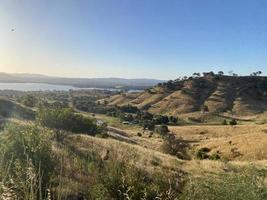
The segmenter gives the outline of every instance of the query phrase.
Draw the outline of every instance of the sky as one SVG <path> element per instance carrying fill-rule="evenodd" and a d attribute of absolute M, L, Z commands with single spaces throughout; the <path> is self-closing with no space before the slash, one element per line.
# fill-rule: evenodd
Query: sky
<path fill-rule="evenodd" d="M 127 0 L 0 0 L 0 71 L 12 73 L 34 73 L 58 76 L 73 77 L 111 77 L 173 79 L 180 76 L 189 75 L 195 72 L 212 71 L 216 72 L 221 70 L 227 73 L 230 69 L 242 76 L 258 70 L 265 72 L 267 68 L 267 0 L 261 0 Z"/>

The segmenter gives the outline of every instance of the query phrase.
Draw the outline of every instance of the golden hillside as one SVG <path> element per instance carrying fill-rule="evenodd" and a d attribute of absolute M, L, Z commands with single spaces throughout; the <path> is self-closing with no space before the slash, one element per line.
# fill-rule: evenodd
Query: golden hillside
<path fill-rule="evenodd" d="M 144 91 L 140 93 L 125 93 L 113 96 L 106 99 L 107 104 L 120 106 L 129 104 L 150 112 L 156 114 L 164 114 L 177 116 L 178 115 L 203 111 L 211 113 L 218 113 L 227 112 L 241 116 L 257 114 L 267 110 L 267 77 L 249 76 L 244 76 L 240 77 L 217 75 L 207 73 L 204 77 L 193 77 L 183 80 L 169 81 L 165 83 L 159 84 L 153 88 Z"/>

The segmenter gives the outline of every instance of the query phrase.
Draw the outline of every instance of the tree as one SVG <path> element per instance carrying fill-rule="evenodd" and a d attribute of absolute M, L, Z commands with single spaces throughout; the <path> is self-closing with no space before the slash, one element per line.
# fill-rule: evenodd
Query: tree
<path fill-rule="evenodd" d="M 218 74 L 219 75 L 221 76 L 225 74 L 224 73 L 223 71 L 219 71 Z"/>
<path fill-rule="evenodd" d="M 209 71 L 211 72 L 203 72 L 203 76 L 205 77 L 206 76 L 214 76 L 215 75 L 213 71 Z"/>
<path fill-rule="evenodd" d="M 193 77 L 200 77 L 202 75 L 199 73 L 195 73 L 197 72 L 193 73 Z"/>
<path fill-rule="evenodd" d="M 262 73 L 262 71 L 256 71 L 258 72 L 254 72 L 249 75 L 251 76 L 260 76 Z"/>
<path fill-rule="evenodd" d="M 178 122 L 178 118 L 176 117 L 170 116 L 169 118 L 169 122 L 175 124 Z"/>
<path fill-rule="evenodd" d="M 154 115 L 153 121 L 157 124 L 168 124 L 169 123 L 169 119 L 168 116 L 156 115 L 155 117 Z"/>
<path fill-rule="evenodd" d="M 160 125 L 155 128 L 155 132 L 161 135 L 166 135 L 169 131 L 168 126 L 164 125 Z"/>
<path fill-rule="evenodd" d="M 146 130 L 147 129 L 151 131 L 154 131 L 155 125 L 153 121 L 147 120 L 148 121 L 144 121 L 143 125 L 143 129 Z"/>
<path fill-rule="evenodd" d="M 222 125 L 227 125 L 227 121 L 225 119 L 222 121 Z"/>
<path fill-rule="evenodd" d="M 229 121 L 229 125 L 234 126 L 232 125 L 237 125 L 237 121 L 234 119 L 233 119 Z"/>

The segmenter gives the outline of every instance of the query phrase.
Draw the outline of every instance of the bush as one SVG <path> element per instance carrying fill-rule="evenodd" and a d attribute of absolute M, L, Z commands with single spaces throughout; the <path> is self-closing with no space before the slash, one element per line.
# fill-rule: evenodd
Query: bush
<path fill-rule="evenodd" d="M 221 158 L 219 154 L 217 153 L 212 154 L 209 158 L 211 160 L 220 160 Z"/>
<path fill-rule="evenodd" d="M 29 107 L 33 107 L 37 105 L 38 103 L 38 99 L 33 95 L 29 95 L 29 94 L 24 96 L 20 99 L 18 100 L 24 105 Z"/>
<path fill-rule="evenodd" d="M 232 125 L 237 125 L 237 121 L 234 119 L 233 119 L 229 121 L 229 125 L 234 126 Z"/>
<path fill-rule="evenodd" d="M 209 149 L 205 147 L 201 148 L 197 151 L 196 156 L 196 158 L 201 160 L 206 159 L 210 158 L 209 157 L 208 152 L 210 152 L 210 149 Z"/>
<path fill-rule="evenodd" d="M 222 121 L 222 125 L 227 125 L 227 121 L 225 119 Z"/>
<path fill-rule="evenodd" d="M 147 129 L 151 131 L 154 131 L 155 127 L 155 125 L 153 121 L 147 120 L 149 121 L 144 121 L 143 125 L 143 129 L 146 130 Z"/>
<path fill-rule="evenodd" d="M 164 125 L 160 125 L 155 127 L 155 132 L 161 135 L 165 135 L 168 134 L 169 131 L 168 126 Z"/>
<path fill-rule="evenodd" d="M 161 149 L 162 149 L 164 153 L 176 156 L 181 159 L 188 159 L 189 157 L 187 153 L 188 143 L 180 138 L 177 139 L 173 134 L 169 134 L 169 135 L 164 137 L 164 141 L 162 145 L 161 144 Z"/>
<path fill-rule="evenodd" d="M 64 108 L 66 109 L 41 109 L 38 111 L 37 120 L 41 125 L 51 128 L 60 129 L 73 132 L 76 133 L 86 133 L 91 135 L 95 135 L 97 132 L 97 127 L 95 123 L 91 119 L 79 114 L 75 114 L 73 110 L 68 108 Z"/>

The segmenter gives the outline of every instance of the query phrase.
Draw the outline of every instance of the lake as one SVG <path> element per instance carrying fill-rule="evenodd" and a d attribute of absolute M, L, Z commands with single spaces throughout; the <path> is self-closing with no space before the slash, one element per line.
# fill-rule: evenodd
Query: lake
<path fill-rule="evenodd" d="M 76 88 L 72 86 L 62 85 L 42 84 L 44 83 L 0 83 L 0 90 L 9 90 L 26 91 L 44 91 L 49 90 L 54 91 L 52 90 L 63 91 L 67 91 L 71 89 L 74 90 L 80 88 Z"/>
<path fill-rule="evenodd" d="M 95 89 L 100 90 L 119 91 L 119 89 L 105 88 L 81 88 L 75 87 L 68 85 L 57 85 L 41 83 L 0 83 L 0 90 L 7 90 L 26 91 L 62 91 L 75 90 L 79 90 L 84 89 L 91 90 Z M 142 90 L 130 90 L 127 92 L 139 92 Z"/>

